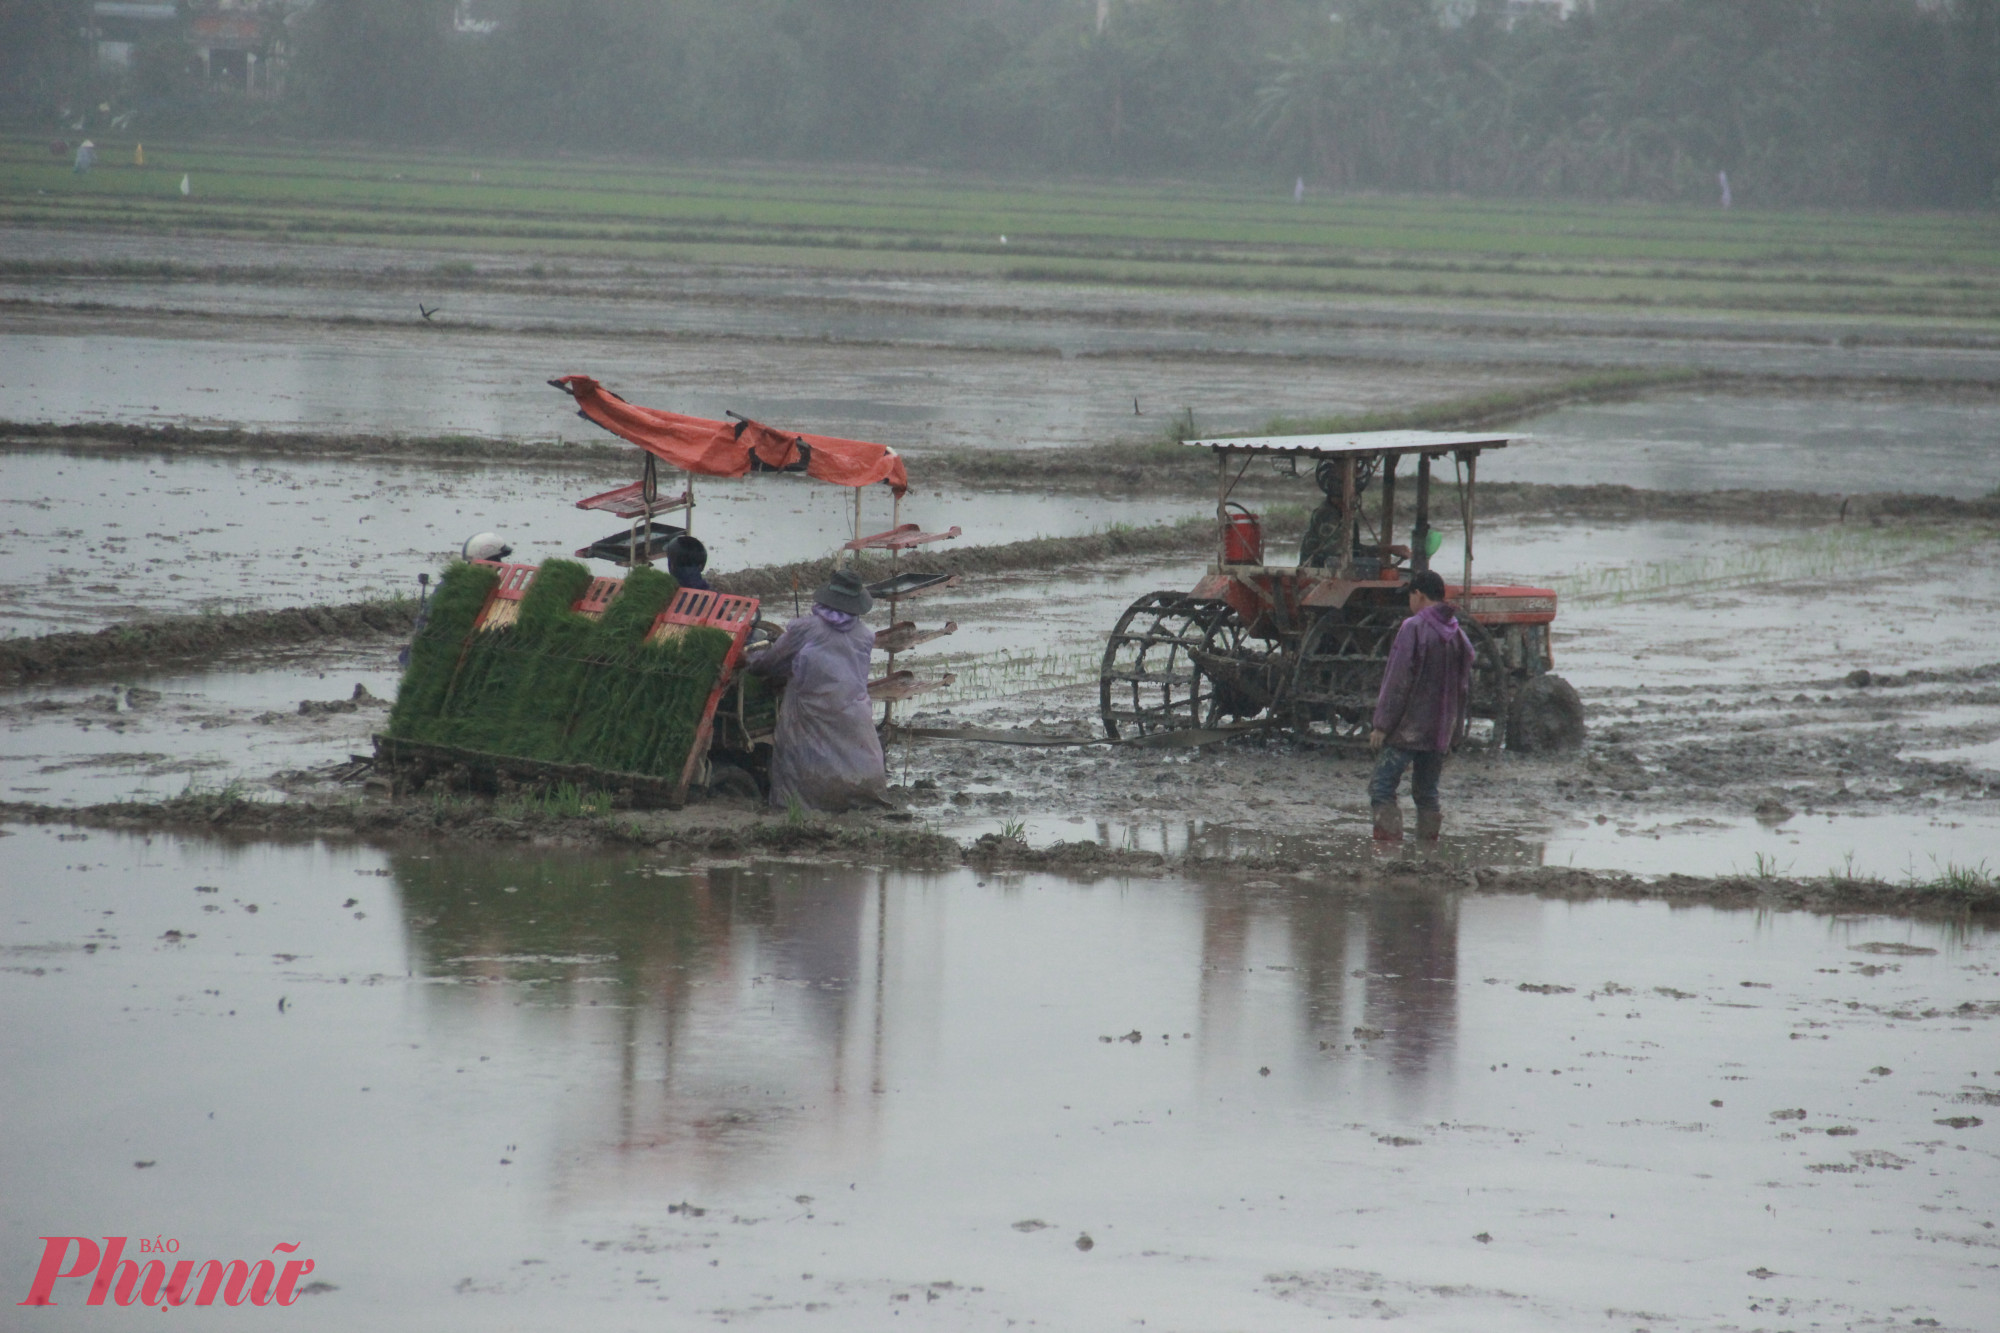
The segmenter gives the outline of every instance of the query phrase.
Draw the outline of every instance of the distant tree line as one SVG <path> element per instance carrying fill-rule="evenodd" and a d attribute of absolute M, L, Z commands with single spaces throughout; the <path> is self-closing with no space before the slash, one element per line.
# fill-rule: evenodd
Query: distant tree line
<path fill-rule="evenodd" d="M 1303 177 L 1314 190 L 1374 189 L 1713 200 L 1724 170 L 1740 203 L 1966 206 L 2000 203 L 2000 0 L 1585 0 L 1571 8 L 1528 0 L 483 0 L 320 0 L 299 16 L 288 107 L 298 128 L 334 136 L 710 158 L 746 156 L 1071 172 Z M 60 0 L 0 0 L 0 15 L 61 8 Z"/>

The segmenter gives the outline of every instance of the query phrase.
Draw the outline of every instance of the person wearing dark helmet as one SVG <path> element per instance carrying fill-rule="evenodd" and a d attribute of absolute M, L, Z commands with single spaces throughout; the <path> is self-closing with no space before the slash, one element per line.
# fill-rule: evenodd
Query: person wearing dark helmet
<path fill-rule="evenodd" d="M 1373 718 L 1369 746 L 1380 754 L 1369 788 L 1375 838 L 1385 842 L 1400 842 L 1404 831 L 1396 794 L 1405 769 L 1411 770 L 1419 839 L 1436 841 L 1442 827 L 1438 785 L 1445 757 L 1459 737 L 1466 718 L 1473 662 L 1473 647 L 1446 595 L 1443 579 L 1433 570 L 1415 572 L 1405 588 L 1411 612 L 1398 629 L 1384 673 Z"/>
<path fill-rule="evenodd" d="M 680 587 L 707 591 L 710 587 L 704 576 L 707 559 L 705 545 L 690 534 L 682 533 L 669 541 L 663 550 L 669 573 Z"/>
<path fill-rule="evenodd" d="M 775 734 L 770 786 L 771 805 L 786 809 L 794 799 L 811 809 L 831 811 L 887 803 L 885 758 L 873 721 L 867 687 L 875 633 L 861 618 L 872 608 L 872 598 L 854 570 L 842 569 L 815 594 L 812 610 L 788 623 L 780 637 L 750 658 L 749 671 L 785 683 Z"/>

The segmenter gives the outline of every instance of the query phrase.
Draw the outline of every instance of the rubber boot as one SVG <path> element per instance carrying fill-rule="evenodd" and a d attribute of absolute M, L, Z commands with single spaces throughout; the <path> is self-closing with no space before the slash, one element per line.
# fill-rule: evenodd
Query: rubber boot
<path fill-rule="evenodd" d="M 1419 810 L 1417 814 L 1417 839 L 1423 842 L 1437 842 L 1440 836 L 1442 820 L 1441 810 Z"/>
<path fill-rule="evenodd" d="M 1405 834 L 1400 807 L 1394 803 L 1373 805 L 1373 837 L 1379 843 L 1401 843 Z"/>

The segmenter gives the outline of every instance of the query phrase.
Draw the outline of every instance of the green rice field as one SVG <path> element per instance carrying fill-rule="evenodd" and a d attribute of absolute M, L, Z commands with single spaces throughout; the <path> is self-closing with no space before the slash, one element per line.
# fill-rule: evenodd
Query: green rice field
<path fill-rule="evenodd" d="M 146 143 L 146 165 L 134 166 L 131 142 L 102 142 L 98 170 L 79 176 L 40 139 L 0 138 L 0 225 L 101 229 L 523 254 L 558 266 L 565 256 L 1037 280 L 1255 290 L 1351 299 L 1848 316 L 1963 322 L 2000 318 L 2000 213 L 1843 213 L 1358 195 L 1293 199 L 1214 183 L 1007 179 L 888 169 L 670 165 L 567 159 L 527 160 L 433 153 Z M 0 259 L 0 271 L 29 277 L 34 267 Z"/>

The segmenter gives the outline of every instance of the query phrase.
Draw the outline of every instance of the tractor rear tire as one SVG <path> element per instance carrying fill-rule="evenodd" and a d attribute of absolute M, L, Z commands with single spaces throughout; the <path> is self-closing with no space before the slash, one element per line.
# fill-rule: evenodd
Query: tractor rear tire
<path fill-rule="evenodd" d="M 1504 655 L 1500 638 L 1492 629 L 1466 615 L 1459 622 L 1471 642 L 1474 653 L 1471 687 L 1459 748 L 1464 751 L 1497 754 L 1508 742 L 1509 722 L 1516 686 Z M 1468 725 L 1474 719 L 1490 720 L 1491 726 L 1482 740 L 1473 740 Z"/>
<path fill-rule="evenodd" d="M 1531 677 L 1516 688 L 1506 722 L 1506 748 L 1512 752 L 1524 754 L 1553 754 L 1577 749 L 1582 745 L 1586 732 L 1584 706 L 1575 689 L 1561 677 L 1550 673 Z"/>

